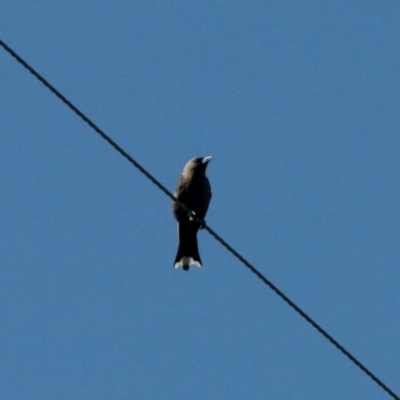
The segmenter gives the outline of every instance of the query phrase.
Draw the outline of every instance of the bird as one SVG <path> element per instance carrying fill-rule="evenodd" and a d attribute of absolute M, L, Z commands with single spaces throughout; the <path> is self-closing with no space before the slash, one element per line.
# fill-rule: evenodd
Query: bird
<path fill-rule="evenodd" d="M 197 241 L 197 232 L 202 226 L 194 219 L 197 218 L 203 221 L 207 212 L 212 195 L 209 181 L 205 174 L 207 166 L 212 158 L 211 156 L 193 158 L 187 162 L 179 179 L 174 196 L 176 198 L 195 214 L 195 217 L 187 212 L 174 200 L 172 206 L 173 213 L 177 221 L 179 246 L 174 263 L 174 268 L 178 268 L 182 266 L 184 271 L 188 271 L 190 265 L 201 267 L 202 263 L 199 253 Z"/>

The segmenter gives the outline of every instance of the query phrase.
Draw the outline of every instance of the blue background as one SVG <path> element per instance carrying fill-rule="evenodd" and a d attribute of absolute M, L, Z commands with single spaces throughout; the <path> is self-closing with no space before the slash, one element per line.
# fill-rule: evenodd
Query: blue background
<path fill-rule="evenodd" d="M 13 48 L 172 191 L 187 159 L 197 156 L 214 156 L 207 170 L 214 192 L 206 222 L 395 391 L 400 394 L 399 202 L 400 104 L 400 4 L 395 1 L 250 1 L 59 1 L 4 0 L 0 7 L 0 37 Z M 204 267 L 187 272 L 172 269 L 177 244 L 175 223 L 170 211 L 170 200 L 1 49 L 0 54 L 0 180 L 0 398 L 7 399 L 388 399 L 386 394 L 204 231 L 198 235 Z"/>

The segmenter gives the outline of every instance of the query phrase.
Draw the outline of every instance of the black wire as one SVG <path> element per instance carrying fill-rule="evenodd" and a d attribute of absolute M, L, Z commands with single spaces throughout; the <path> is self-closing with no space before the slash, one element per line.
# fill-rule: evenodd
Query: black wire
<path fill-rule="evenodd" d="M 195 220 L 240 261 L 252 272 L 268 286 L 292 308 L 330 342 L 347 357 L 368 376 L 394 399 L 400 400 L 398 396 L 366 367 L 326 331 L 279 289 L 242 256 L 203 221 L 200 219 L 182 203 L 163 185 L 146 170 L 124 150 L 113 140 L 53 86 L 25 61 L 5 43 L 0 38 L 0 45 L 53 93 L 113 147 L 171 199 L 179 204 L 180 207 L 193 216 Z"/>

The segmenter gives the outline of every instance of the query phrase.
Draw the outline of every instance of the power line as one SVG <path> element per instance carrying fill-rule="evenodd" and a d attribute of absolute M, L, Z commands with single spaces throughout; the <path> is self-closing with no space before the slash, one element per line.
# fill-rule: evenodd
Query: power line
<path fill-rule="evenodd" d="M 293 309 L 310 324 L 332 344 L 395 400 L 400 400 L 400 397 L 395 393 L 336 340 L 288 297 L 231 246 L 203 221 L 199 218 L 173 195 L 170 191 L 155 178 L 91 120 L 44 78 L 32 67 L 4 42 L 0 38 L 0 45 L 15 59 L 33 75 L 96 132 L 133 165 L 172 200 L 177 202 L 185 211 L 193 216 L 195 220 L 231 253 Z"/>

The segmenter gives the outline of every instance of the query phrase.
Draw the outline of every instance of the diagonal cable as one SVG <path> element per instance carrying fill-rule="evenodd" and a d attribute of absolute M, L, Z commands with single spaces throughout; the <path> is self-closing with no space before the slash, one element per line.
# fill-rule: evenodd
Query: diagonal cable
<path fill-rule="evenodd" d="M 311 325 L 342 353 L 349 359 L 388 394 L 395 400 L 400 400 L 400 397 L 394 392 L 335 339 L 306 313 L 260 272 L 240 254 L 203 221 L 197 217 L 195 213 L 189 209 L 181 202 L 163 185 L 102 130 L 90 119 L 43 77 L 4 42 L 0 38 L 0 45 L 15 59 L 44 85 L 97 133 L 132 164 L 165 194 L 189 214 L 191 214 L 195 220 L 243 264 L 271 289 L 284 301 Z"/>

